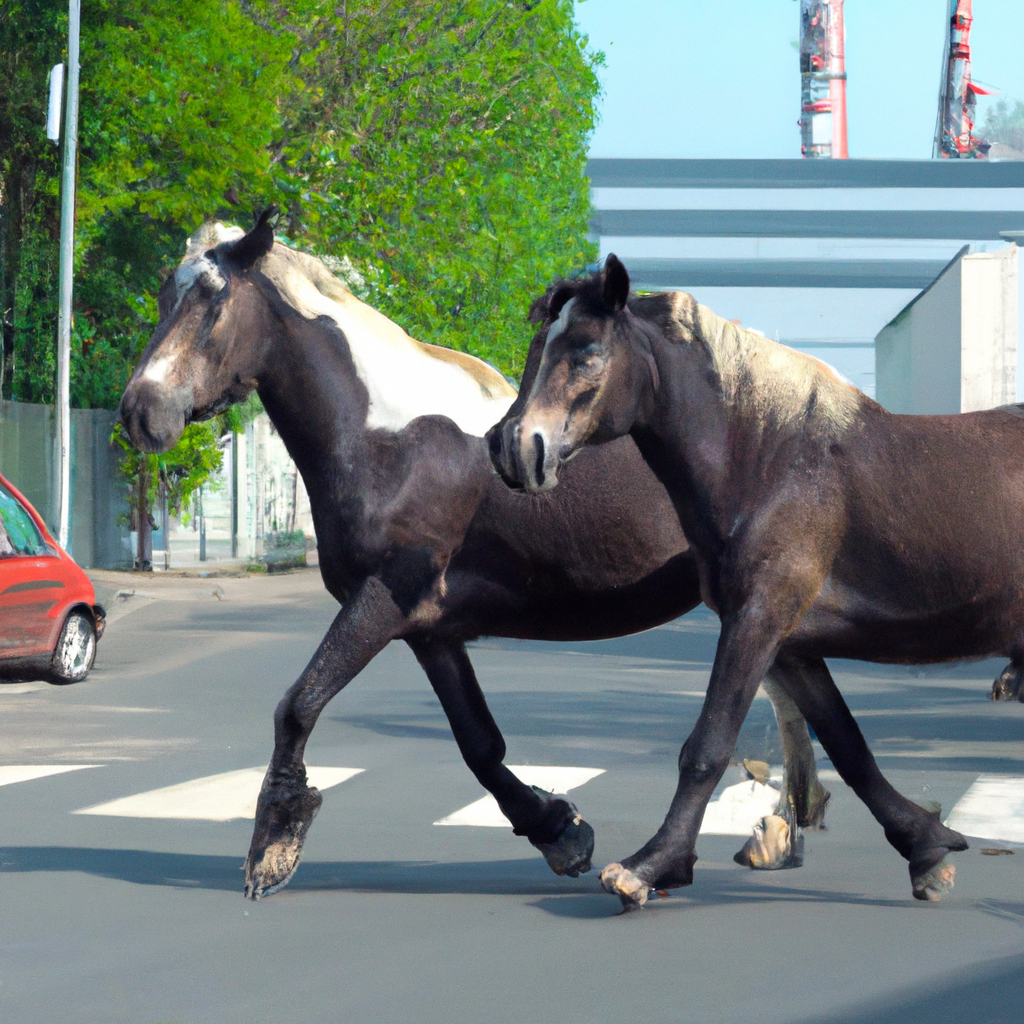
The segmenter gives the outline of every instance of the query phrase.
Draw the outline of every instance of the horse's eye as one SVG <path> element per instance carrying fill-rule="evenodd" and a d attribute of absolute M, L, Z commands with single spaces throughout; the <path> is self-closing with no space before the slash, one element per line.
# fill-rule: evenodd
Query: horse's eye
<path fill-rule="evenodd" d="M 572 352 L 571 359 L 571 364 L 574 369 L 586 369 L 593 368 L 597 361 L 599 350 L 597 346 L 593 345 L 589 345 L 585 347 Z"/>

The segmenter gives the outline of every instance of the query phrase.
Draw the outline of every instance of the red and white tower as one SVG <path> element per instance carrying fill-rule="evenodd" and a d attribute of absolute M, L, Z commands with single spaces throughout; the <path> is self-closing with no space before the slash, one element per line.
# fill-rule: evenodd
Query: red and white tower
<path fill-rule="evenodd" d="M 948 0 L 948 22 L 945 43 L 936 127 L 933 148 L 933 158 L 985 158 L 991 145 L 974 135 L 976 95 L 992 95 L 995 91 L 972 81 L 969 38 L 972 21 L 972 0 Z"/>
<path fill-rule="evenodd" d="M 800 0 L 801 33 L 800 37 L 801 89 L 801 155 L 807 158 L 848 158 L 843 9 L 843 0 Z"/>

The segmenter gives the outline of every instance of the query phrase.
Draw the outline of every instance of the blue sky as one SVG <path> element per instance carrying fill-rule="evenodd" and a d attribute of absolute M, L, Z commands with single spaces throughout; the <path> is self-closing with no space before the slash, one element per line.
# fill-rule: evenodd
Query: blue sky
<path fill-rule="evenodd" d="M 604 51 L 602 118 L 592 138 L 591 155 L 610 157 L 799 157 L 799 73 L 797 52 L 790 43 L 798 38 L 798 2 L 791 0 L 638 0 L 626 6 L 619 0 L 579 0 L 576 19 L 595 49 Z M 927 158 L 931 156 L 947 0 L 845 0 L 850 157 Z M 1024 0 L 974 0 L 971 41 L 974 78 L 1001 89 L 1005 98 L 1024 100 Z"/>

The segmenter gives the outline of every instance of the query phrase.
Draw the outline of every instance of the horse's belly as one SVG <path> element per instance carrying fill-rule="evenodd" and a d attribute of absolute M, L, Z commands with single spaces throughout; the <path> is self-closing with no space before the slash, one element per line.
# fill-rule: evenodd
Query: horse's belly
<path fill-rule="evenodd" d="M 1006 655 L 1024 639 L 1024 594 L 1017 588 L 969 594 L 940 602 L 906 600 L 896 603 L 890 594 L 881 599 L 868 594 L 849 591 L 832 584 L 826 588 L 790 637 L 787 644 L 825 656 L 882 662 L 925 663 Z"/>

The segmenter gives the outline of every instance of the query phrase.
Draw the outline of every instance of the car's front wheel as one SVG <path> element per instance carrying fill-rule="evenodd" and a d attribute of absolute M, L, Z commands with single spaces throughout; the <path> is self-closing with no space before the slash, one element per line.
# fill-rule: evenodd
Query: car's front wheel
<path fill-rule="evenodd" d="M 51 666 L 53 682 L 60 684 L 75 683 L 85 678 L 94 661 L 96 649 L 96 633 L 93 623 L 87 614 L 81 611 L 73 611 L 66 620 L 60 634 L 54 653 Z"/>

